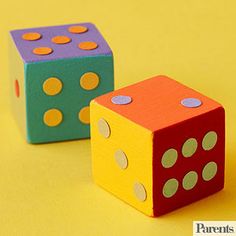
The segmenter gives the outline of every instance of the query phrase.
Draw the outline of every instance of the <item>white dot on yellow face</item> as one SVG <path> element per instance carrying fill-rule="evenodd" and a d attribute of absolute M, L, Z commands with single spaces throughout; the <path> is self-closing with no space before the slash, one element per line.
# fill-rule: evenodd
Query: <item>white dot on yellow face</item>
<path fill-rule="evenodd" d="M 197 182 L 198 178 L 198 174 L 194 171 L 191 171 L 187 173 L 184 177 L 182 183 L 184 189 L 186 190 L 190 190 L 194 188 Z"/>
<path fill-rule="evenodd" d="M 173 178 L 171 179 L 170 179 L 167 181 L 166 182 L 164 185 L 163 189 L 162 193 L 163 192 L 164 197 L 169 198 L 173 196 L 177 192 L 179 184 L 177 179 Z"/>
<path fill-rule="evenodd" d="M 211 131 L 207 133 L 204 137 L 202 142 L 202 146 L 205 151 L 208 151 L 214 148 L 217 142 L 217 133 L 215 131 Z"/>
<path fill-rule="evenodd" d="M 98 120 L 98 125 L 97 123 L 98 127 L 98 130 L 101 135 L 106 138 L 107 138 L 109 137 L 111 132 L 110 129 L 109 125 L 106 120 L 105 120 L 101 118 L 101 119 Z"/>
<path fill-rule="evenodd" d="M 183 156 L 187 158 L 190 157 L 196 152 L 198 144 L 196 139 L 194 138 L 188 138 L 190 139 L 186 140 L 184 144 L 183 143 L 182 152 Z"/>
<path fill-rule="evenodd" d="M 115 160 L 118 166 L 122 169 L 126 169 L 128 166 L 128 160 L 126 155 L 123 151 L 119 149 L 119 151 L 118 149 L 115 153 Z"/>
<path fill-rule="evenodd" d="M 171 148 L 172 149 L 168 149 L 163 155 L 161 161 L 163 167 L 165 168 L 169 168 L 171 167 L 176 163 L 178 155 L 177 151 L 175 149 Z"/>
<path fill-rule="evenodd" d="M 145 201 L 147 197 L 146 189 L 145 188 L 141 183 L 137 182 L 134 184 L 134 193 L 138 200 L 143 201 Z"/>
<path fill-rule="evenodd" d="M 212 162 L 207 163 L 203 169 L 202 174 L 202 176 L 205 181 L 209 181 L 214 178 L 217 172 L 217 165 L 216 163 L 212 161 Z"/>

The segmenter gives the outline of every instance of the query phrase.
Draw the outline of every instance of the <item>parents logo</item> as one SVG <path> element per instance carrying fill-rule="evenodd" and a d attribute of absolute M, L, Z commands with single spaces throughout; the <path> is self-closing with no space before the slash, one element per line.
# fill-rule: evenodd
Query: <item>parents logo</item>
<path fill-rule="evenodd" d="M 236 236 L 236 221 L 194 221 L 193 224 L 193 236 L 208 236 L 221 235 L 219 236 L 229 235 Z"/>

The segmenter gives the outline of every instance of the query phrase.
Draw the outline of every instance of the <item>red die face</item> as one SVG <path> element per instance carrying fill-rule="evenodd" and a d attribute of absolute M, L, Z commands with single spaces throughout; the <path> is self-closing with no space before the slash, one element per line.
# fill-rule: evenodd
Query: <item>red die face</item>
<path fill-rule="evenodd" d="M 154 132 L 153 153 L 153 194 L 154 216 L 161 215 L 200 199 L 221 190 L 224 186 L 225 141 L 225 115 L 223 107 L 220 107 L 211 111 L 166 128 Z"/>

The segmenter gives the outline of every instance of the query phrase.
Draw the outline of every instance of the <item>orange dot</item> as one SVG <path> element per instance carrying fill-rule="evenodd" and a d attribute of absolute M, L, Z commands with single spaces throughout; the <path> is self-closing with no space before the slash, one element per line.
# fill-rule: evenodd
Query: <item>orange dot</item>
<path fill-rule="evenodd" d="M 83 107 L 80 111 L 78 115 L 79 120 L 83 123 L 85 124 L 89 124 L 90 122 L 90 110 L 89 106 L 85 106 L 87 107 Z"/>
<path fill-rule="evenodd" d="M 70 33 L 79 34 L 83 33 L 88 31 L 88 28 L 84 26 L 76 25 L 78 26 L 70 26 L 68 29 L 68 30 Z"/>
<path fill-rule="evenodd" d="M 98 46 L 98 44 L 94 42 L 90 41 L 87 41 L 79 43 L 78 47 L 83 50 L 92 50 L 97 48 Z"/>
<path fill-rule="evenodd" d="M 16 97 L 18 97 L 19 99 L 20 95 L 20 88 L 18 80 L 15 80 L 15 91 Z"/>
<path fill-rule="evenodd" d="M 43 120 L 46 125 L 50 127 L 54 127 L 57 126 L 62 123 L 63 119 L 63 115 L 61 111 L 57 109 L 53 108 L 48 110 L 44 113 Z"/>
<path fill-rule="evenodd" d="M 56 44 L 66 44 L 72 41 L 71 40 L 69 37 L 65 36 L 56 36 L 52 38 L 51 41 Z"/>
<path fill-rule="evenodd" d="M 48 55 L 52 53 L 53 51 L 53 49 L 48 47 L 37 47 L 39 48 L 34 48 L 33 53 L 37 55 Z"/>
<path fill-rule="evenodd" d="M 35 32 L 28 32 L 30 33 L 26 33 L 22 35 L 22 39 L 29 41 L 33 41 L 38 40 L 43 36 L 39 33 Z"/>

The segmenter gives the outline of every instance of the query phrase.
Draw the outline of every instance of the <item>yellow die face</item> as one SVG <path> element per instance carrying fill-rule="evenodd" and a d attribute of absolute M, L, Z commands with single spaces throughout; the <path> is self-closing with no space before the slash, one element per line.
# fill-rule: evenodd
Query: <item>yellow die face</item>
<path fill-rule="evenodd" d="M 102 187 L 137 209 L 150 216 L 153 216 L 153 206 L 152 191 L 153 187 L 152 182 L 152 150 L 153 136 L 150 131 L 136 124 L 114 112 L 100 105 L 93 100 L 90 104 L 91 137 L 93 174 L 95 182 Z"/>
<path fill-rule="evenodd" d="M 14 116 L 18 123 L 21 130 L 25 137 L 26 137 L 26 103 L 25 94 L 24 73 L 24 64 L 18 51 L 12 39 L 10 37 L 9 42 L 9 66 L 10 78 L 11 84 L 10 82 L 11 90 L 11 101 L 12 111 Z"/>

